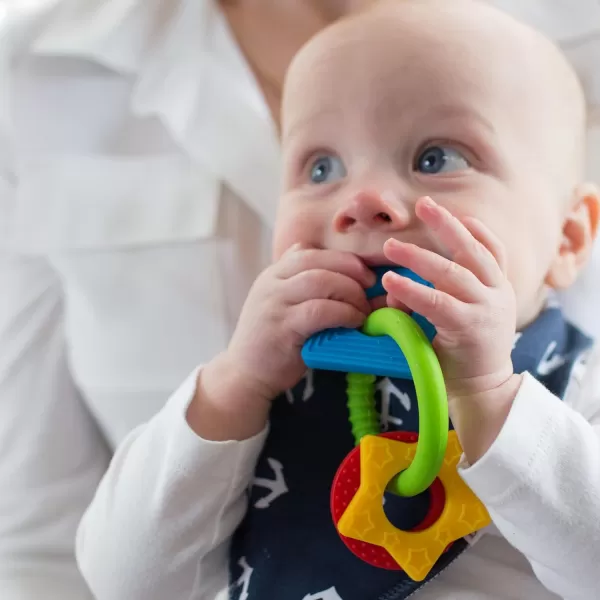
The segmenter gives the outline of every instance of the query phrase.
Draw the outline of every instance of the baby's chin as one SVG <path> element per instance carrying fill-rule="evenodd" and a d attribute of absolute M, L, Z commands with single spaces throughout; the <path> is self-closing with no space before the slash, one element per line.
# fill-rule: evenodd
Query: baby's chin
<path fill-rule="evenodd" d="M 388 305 L 387 295 L 382 295 L 369 299 L 368 301 L 372 311 L 389 306 Z M 406 305 L 399 301 L 395 300 L 389 304 L 391 306 L 409 314 L 412 312 Z"/>

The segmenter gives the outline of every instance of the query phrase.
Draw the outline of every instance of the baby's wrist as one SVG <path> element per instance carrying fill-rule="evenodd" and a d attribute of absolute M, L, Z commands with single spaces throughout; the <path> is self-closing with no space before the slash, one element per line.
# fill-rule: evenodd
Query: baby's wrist
<path fill-rule="evenodd" d="M 498 437 L 507 419 L 522 382 L 522 375 L 512 373 L 498 385 L 469 395 L 457 396 L 449 394 L 449 404 L 450 416 L 469 464 L 473 465 L 486 453 Z"/>
<path fill-rule="evenodd" d="M 195 395 L 188 408 L 186 417 L 189 425 L 200 437 L 212 441 L 245 440 L 259 433 L 266 426 L 272 399 L 269 392 L 247 378 L 227 353 L 223 353 L 202 368 L 198 376 Z"/>

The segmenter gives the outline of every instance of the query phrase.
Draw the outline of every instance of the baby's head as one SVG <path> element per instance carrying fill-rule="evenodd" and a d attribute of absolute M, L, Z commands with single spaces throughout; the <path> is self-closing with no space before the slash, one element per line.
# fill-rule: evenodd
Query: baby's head
<path fill-rule="evenodd" d="M 445 250 L 414 216 L 416 199 L 427 194 L 458 217 L 477 216 L 506 246 L 509 278 L 517 295 L 519 326 L 535 317 L 544 303 L 547 287 L 566 288 L 573 282 L 589 254 L 598 216 L 598 200 L 594 187 L 581 183 L 585 133 L 585 106 L 578 80 L 558 50 L 544 37 L 500 12 L 475 0 L 381 0 L 371 10 L 331 26 L 306 45 L 290 67 L 283 100 L 282 135 L 284 154 L 284 187 L 275 235 L 275 257 L 294 244 L 348 251 L 363 257 L 369 264 L 385 264 L 382 249 L 387 238 L 394 237 L 445 254 Z"/>

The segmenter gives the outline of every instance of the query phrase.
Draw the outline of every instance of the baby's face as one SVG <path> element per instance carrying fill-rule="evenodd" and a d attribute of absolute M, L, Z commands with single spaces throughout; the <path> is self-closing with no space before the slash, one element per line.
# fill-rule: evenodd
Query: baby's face
<path fill-rule="evenodd" d="M 560 76 L 546 64 L 547 57 L 527 57 L 528 31 L 515 30 L 512 40 L 503 28 L 517 27 L 512 22 L 493 24 L 494 12 L 478 20 L 459 5 L 443 14 L 442 4 L 414 6 L 402 2 L 330 29 L 308 45 L 293 64 L 288 77 L 283 108 L 284 188 L 275 236 L 275 258 L 293 244 L 350 251 L 374 266 L 386 262 L 381 249 L 390 236 L 445 254 L 433 231 L 428 231 L 414 215 L 417 198 L 427 195 L 459 217 L 476 216 L 505 243 L 508 261 L 508 274 L 517 294 L 520 324 L 534 317 L 543 302 L 547 277 L 563 242 L 564 221 L 576 174 L 574 155 L 579 152 L 577 131 L 568 129 L 580 118 L 581 107 L 544 94 L 552 85 L 544 78 Z M 529 49 L 532 54 L 541 53 L 538 39 Z M 567 113 L 557 121 L 556 110 Z"/>

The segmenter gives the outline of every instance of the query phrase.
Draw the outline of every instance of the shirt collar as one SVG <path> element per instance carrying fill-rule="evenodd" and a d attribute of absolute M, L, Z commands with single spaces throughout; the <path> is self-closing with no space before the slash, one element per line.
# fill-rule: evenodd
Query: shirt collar
<path fill-rule="evenodd" d="M 216 2 L 207 0 L 62 0 L 50 11 L 45 23 L 29 47 L 32 55 L 84 57 L 133 79 L 131 110 L 135 116 L 159 118 L 175 140 L 191 158 L 200 162 L 222 180 L 260 215 L 265 223 L 272 226 L 279 194 L 280 150 L 276 132 L 264 100 Z"/>
<path fill-rule="evenodd" d="M 47 17 L 45 24 L 31 43 L 30 52 L 35 55 L 50 56 L 74 56 L 87 58 L 120 73 L 134 73 L 141 69 L 153 43 L 169 26 L 169 16 L 165 8 L 161 8 L 160 4 L 172 6 L 172 11 L 176 12 L 179 2 L 166 3 L 159 0 L 65 0 L 56 2 Z"/>

